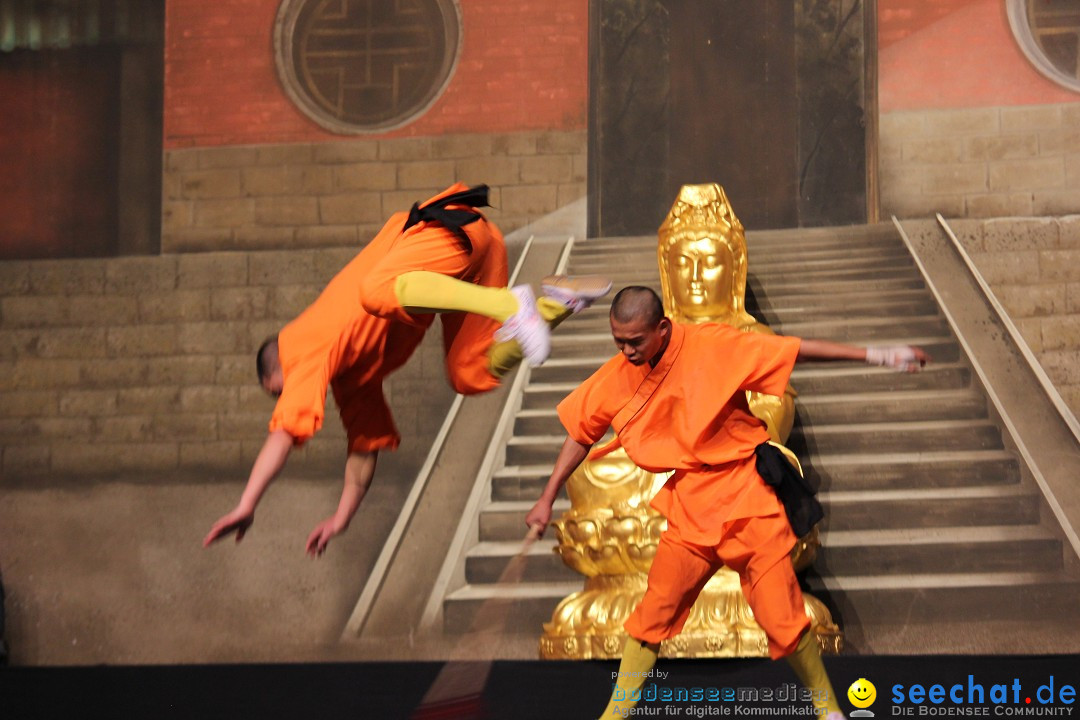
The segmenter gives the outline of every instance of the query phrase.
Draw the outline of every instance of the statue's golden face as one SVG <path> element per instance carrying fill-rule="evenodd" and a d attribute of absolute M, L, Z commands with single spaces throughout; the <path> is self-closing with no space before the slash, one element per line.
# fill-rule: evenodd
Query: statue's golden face
<path fill-rule="evenodd" d="M 681 237 L 667 249 L 668 272 L 675 304 L 687 318 L 722 316 L 733 311 L 735 272 L 733 253 L 727 243 L 709 235 Z"/>

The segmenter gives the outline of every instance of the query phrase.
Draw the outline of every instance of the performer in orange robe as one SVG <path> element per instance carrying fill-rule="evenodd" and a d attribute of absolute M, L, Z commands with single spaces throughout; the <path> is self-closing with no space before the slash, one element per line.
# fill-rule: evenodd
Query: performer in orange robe
<path fill-rule="evenodd" d="M 258 356 L 259 379 L 265 390 L 279 398 L 269 424 L 269 435 L 255 462 L 238 506 L 216 522 L 204 540 L 205 546 L 234 531 L 239 541 L 253 521 L 255 506 L 294 448 L 302 445 L 322 427 L 327 387 L 332 389 L 348 438 L 345 484 L 337 511 L 314 529 L 306 543 L 309 553 L 322 554 L 330 538 L 346 529 L 373 477 L 378 450 L 396 448 L 401 440 L 382 392 L 382 381 L 409 359 L 435 318 L 441 312 L 447 375 L 456 392 L 473 395 L 496 387 L 502 374 L 523 358 L 517 341 L 496 342 L 496 332 L 524 314 L 520 305 L 533 302 L 528 285 L 507 290 L 506 250 L 499 230 L 473 208 L 486 203 L 486 186 L 469 190 L 457 184 L 408 212 L 394 214 L 375 238 L 332 280 L 312 305 L 261 347 Z M 611 283 L 594 281 L 581 286 L 566 278 L 547 278 L 544 287 L 554 298 L 542 298 L 532 310 L 536 325 L 555 324 L 608 291 Z"/>
<path fill-rule="evenodd" d="M 867 349 L 823 341 L 742 332 L 723 324 L 675 324 L 665 317 L 659 298 L 648 288 L 624 288 L 614 299 L 611 312 L 611 331 L 620 352 L 558 405 L 558 414 L 568 434 L 544 493 L 525 519 L 531 527 L 547 527 L 553 501 L 568 477 L 611 426 L 634 463 L 648 472 L 675 472 L 650 503 L 669 520 L 650 569 L 647 592 L 624 626 L 629 634 L 616 693 L 602 718 L 633 706 L 633 681 L 638 689 L 657 656 L 660 641 L 679 634 L 702 587 L 723 564 L 736 571 L 755 617 L 768 636 L 770 657 L 792 656 L 793 667 L 828 712 L 840 712 L 810 633 L 800 590 L 788 555 L 796 541 L 781 503 L 756 470 L 755 449 L 770 439 L 764 423 L 750 413 L 745 391 L 782 396 L 796 360 L 868 360 Z M 871 348 L 869 362 L 914 371 L 927 361 L 927 355 L 915 347 Z"/>

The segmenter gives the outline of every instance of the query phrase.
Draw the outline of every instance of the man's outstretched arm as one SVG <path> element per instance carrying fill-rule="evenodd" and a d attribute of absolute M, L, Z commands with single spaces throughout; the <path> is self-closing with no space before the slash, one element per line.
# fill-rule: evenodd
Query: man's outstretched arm
<path fill-rule="evenodd" d="M 233 532 L 236 532 L 236 542 L 240 541 L 254 520 L 254 511 L 261 497 L 285 464 L 294 444 L 294 438 L 286 431 L 281 429 L 270 432 L 254 463 L 246 486 L 236 507 L 216 522 L 203 540 L 204 547 Z"/>
<path fill-rule="evenodd" d="M 863 361 L 869 364 L 890 367 L 901 371 L 916 372 L 930 361 L 931 357 L 920 348 L 911 346 L 892 346 L 863 348 L 830 341 L 813 339 L 802 339 L 797 357 L 797 361 L 814 360 L 846 360 Z"/>
<path fill-rule="evenodd" d="M 533 507 L 526 516 L 525 522 L 528 527 L 542 536 L 551 518 L 553 504 L 560 490 L 570 476 L 587 456 L 593 445 L 581 444 L 568 435 L 565 440 L 557 458 L 551 475 L 540 497 Z"/>
<path fill-rule="evenodd" d="M 378 451 L 371 452 L 350 452 L 346 462 L 344 484 L 338 507 L 335 513 L 317 525 L 308 538 L 306 548 L 307 554 L 318 557 L 322 555 L 330 539 L 346 530 L 359 507 L 369 487 L 375 471 Z"/>

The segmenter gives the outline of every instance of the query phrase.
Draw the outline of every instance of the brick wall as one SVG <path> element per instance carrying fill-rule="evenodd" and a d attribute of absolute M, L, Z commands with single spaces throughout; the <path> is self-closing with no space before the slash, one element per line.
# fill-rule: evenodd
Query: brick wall
<path fill-rule="evenodd" d="M 938 211 L 947 217 L 987 218 L 1005 216 L 1058 215 L 1080 212 L 1080 102 L 1035 106 L 899 111 L 882 115 L 880 126 L 880 178 L 883 215 L 895 214 L 903 218 L 931 216 Z"/>
<path fill-rule="evenodd" d="M 6 478 L 46 475 L 140 474 L 179 470 L 245 472 L 264 441 L 273 403 L 255 383 L 253 354 L 259 343 L 302 310 L 357 250 L 352 248 L 250 253 L 228 252 L 103 260 L 59 260 L 0 262 L 0 474 Z M 431 332 L 409 364 L 389 379 L 386 392 L 403 436 L 401 451 L 417 469 L 453 398 L 443 373 L 440 333 Z M 289 465 L 339 472 L 344 453 L 344 435 L 331 399 L 324 428 Z"/>
<path fill-rule="evenodd" d="M 490 216 L 506 234 L 585 195 L 586 139 L 585 131 L 549 131 L 502 134 L 483 134 L 323 143 L 196 148 L 166 151 L 163 190 L 163 252 L 356 245 L 368 241 L 394 211 L 406 210 L 417 200 L 427 199 L 457 180 L 470 184 L 488 183 L 492 188 Z"/>
<path fill-rule="evenodd" d="M 1005 218 L 985 220 L 962 219 L 948 221 L 997 296 L 1073 412 L 1080 418 L 1080 215 L 1060 218 Z"/>
<path fill-rule="evenodd" d="M 584 0 L 460 0 L 463 38 L 458 64 L 445 92 L 424 115 L 397 131 L 379 137 L 428 136 L 455 133 L 495 133 L 545 129 L 584 130 L 586 126 L 588 1 Z M 325 131 L 300 113 L 283 92 L 275 70 L 273 28 L 279 3 L 262 0 L 168 0 L 166 23 L 166 91 L 164 112 L 166 149 L 197 146 L 340 141 L 348 139 Z"/>

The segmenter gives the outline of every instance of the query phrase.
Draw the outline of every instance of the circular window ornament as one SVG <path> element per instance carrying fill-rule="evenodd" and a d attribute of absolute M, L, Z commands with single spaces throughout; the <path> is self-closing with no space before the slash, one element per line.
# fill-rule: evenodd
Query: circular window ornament
<path fill-rule="evenodd" d="M 1049 79 L 1069 89 L 1080 92 L 1080 3 L 1075 0 L 1006 0 L 1007 14 L 1012 32 L 1024 54 L 1040 73 Z"/>
<path fill-rule="evenodd" d="M 302 112 L 325 129 L 341 134 L 380 133 L 400 127 L 423 115 L 443 93 L 455 69 L 461 44 L 462 26 L 457 0 L 282 0 L 274 27 L 274 48 L 278 74 L 287 95 Z"/>

